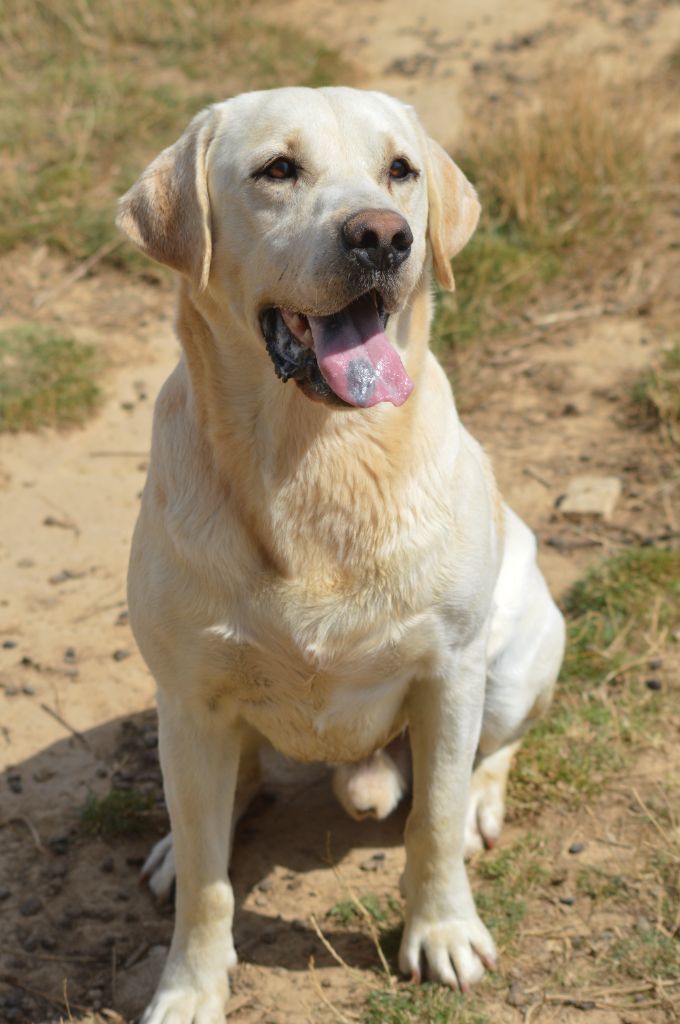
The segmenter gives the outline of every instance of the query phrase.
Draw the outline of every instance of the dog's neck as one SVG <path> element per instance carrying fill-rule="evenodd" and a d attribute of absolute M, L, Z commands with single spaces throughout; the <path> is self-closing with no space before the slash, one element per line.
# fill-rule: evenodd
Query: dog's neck
<path fill-rule="evenodd" d="M 364 547 L 374 534 L 377 543 L 398 528 L 403 504 L 400 485 L 420 455 L 412 442 L 418 435 L 418 423 L 423 413 L 418 384 L 425 370 L 431 305 L 429 280 L 422 279 L 406 309 L 389 325 L 403 352 L 406 369 L 414 383 L 413 395 L 399 408 L 383 403 L 370 409 L 342 409 L 308 399 L 293 381 L 283 384 L 276 376 L 262 339 L 250 337 L 242 325 L 220 313 L 218 329 L 209 304 L 195 298 L 187 282 L 180 285 L 177 330 L 185 352 L 191 395 L 190 407 L 203 445 L 208 449 L 214 471 L 224 483 L 242 482 L 238 505 L 244 520 L 267 525 L 267 536 L 259 539 L 276 564 L 289 563 L 302 537 L 310 537 L 310 511 L 318 516 L 317 529 L 323 530 L 323 509 L 333 507 L 332 521 L 335 536 L 318 538 L 325 551 L 335 547 L 339 561 L 346 563 L 350 548 L 358 539 Z M 286 523 L 277 519 L 278 510 L 285 508 Z"/>

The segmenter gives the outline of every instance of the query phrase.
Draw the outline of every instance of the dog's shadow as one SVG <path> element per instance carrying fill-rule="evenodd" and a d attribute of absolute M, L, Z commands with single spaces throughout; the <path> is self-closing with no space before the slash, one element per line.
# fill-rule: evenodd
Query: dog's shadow
<path fill-rule="evenodd" d="M 127 1002 L 140 1007 L 153 990 L 158 966 L 144 963 L 151 947 L 169 945 L 173 924 L 172 908 L 157 906 L 148 888 L 138 885 L 139 868 L 154 842 L 167 831 L 156 745 L 156 711 L 146 711 L 66 737 L 6 770 L 0 784 L 0 887 L 6 948 L 0 948 L 0 974 L 60 1002 L 66 977 L 71 1000 L 89 1005 L 91 991 L 100 991 L 102 1004 L 115 1007 L 127 973 L 141 968 L 143 993 L 131 994 Z M 241 963 L 307 972 L 311 955 L 319 968 L 336 964 L 315 930 L 310 911 L 335 951 L 352 968 L 378 967 L 376 950 L 369 936 L 337 914 L 328 914 L 335 904 L 351 898 L 344 880 L 348 863 L 359 893 L 396 891 L 398 870 L 388 876 L 382 852 L 394 867 L 392 852 L 401 847 L 407 808 L 402 807 L 384 821 L 352 821 L 333 797 L 329 769 L 319 766 L 287 766 L 283 774 L 267 772 L 263 787 L 236 828 L 230 872 L 236 895 L 235 942 Z M 371 862 L 377 852 L 375 874 L 358 873 L 358 865 Z M 341 863 L 339 878 L 331 868 Z"/>

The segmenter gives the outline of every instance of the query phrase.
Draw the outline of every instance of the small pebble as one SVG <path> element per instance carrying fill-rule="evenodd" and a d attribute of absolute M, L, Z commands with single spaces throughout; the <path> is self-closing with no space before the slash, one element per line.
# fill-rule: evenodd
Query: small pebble
<path fill-rule="evenodd" d="M 123 649 L 116 649 L 113 653 L 112 657 L 115 661 L 119 662 L 124 660 L 129 657 L 131 652 L 127 650 Z"/>
<path fill-rule="evenodd" d="M 35 695 L 35 688 L 27 683 L 22 686 L 22 691 L 24 695 L 31 696 Z"/>
<path fill-rule="evenodd" d="M 8 785 L 11 791 L 17 794 L 22 793 L 22 776 L 19 770 L 12 768 L 7 770 L 6 776 Z"/>
<path fill-rule="evenodd" d="M 559 902 L 564 905 L 569 906 L 573 906 L 575 902 L 575 898 L 572 896 L 563 896 L 559 898 Z"/>
<path fill-rule="evenodd" d="M 258 882 L 257 888 L 259 891 L 264 893 L 268 892 L 272 889 L 273 883 L 271 879 L 265 879 L 259 883 Z"/>
<path fill-rule="evenodd" d="M 14 697 L 20 692 L 18 687 L 11 685 L 9 686 L 5 686 L 4 691 L 6 697 Z"/>
<path fill-rule="evenodd" d="M 10 639 L 6 639 L 8 640 L 3 641 L 2 646 L 5 649 L 14 649 L 17 645 L 16 641 Z"/>
<path fill-rule="evenodd" d="M 77 653 L 74 647 L 70 646 L 65 650 L 63 658 L 64 662 L 70 664 L 74 663 L 77 659 Z"/>
<path fill-rule="evenodd" d="M 654 671 L 662 668 L 663 664 L 663 659 L 657 657 L 649 660 L 648 665 L 649 669 Z"/>
<path fill-rule="evenodd" d="M 69 839 L 67 835 L 60 835 L 50 839 L 49 842 L 50 849 L 57 855 L 63 855 L 67 852 L 69 845 Z"/>
<path fill-rule="evenodd" d="M 647 680 L 645 684 L 648 689 L 655 691 L 659 691 L 662 689 L 662 685 L 661 681 L 655 678 L 651 678 Z"/>
<path fill-rule="evenodd" d="M 40 912 L 42 908 L 42 902 L 37 896 L 30 896 L 19 904 L 19 911 L 22 916 L 27 917 L 34 916 Z"/>
<path fill-rule="evenodd" d="M 123 610 L 118 614 L 116 621 L 116 625 L 127 625 L 129 618 L 129 613 L 127 610 Z"/>
<path fill-rule="evenodd" d="M 571 854 L 578 854 L 582 852 L 585 848 L 585 843 L 581 842 L 575 842 L 570 845 L 568 852 Z"/>
<path fill-rule="evenodd" d="M 0 887 L 0 903 L 10 897 L 11 892 L 9 888 L 5 887 Z"/>

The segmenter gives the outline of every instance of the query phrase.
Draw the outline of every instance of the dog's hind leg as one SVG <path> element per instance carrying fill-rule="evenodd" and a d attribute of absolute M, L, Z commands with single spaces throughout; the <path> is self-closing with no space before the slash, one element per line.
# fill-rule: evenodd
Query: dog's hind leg
<path fill-rule="evenodd" d="M 553 601 L 536 561 L 536 541 L 530 530 L 507 506 L 504 513 L 506 530 L 504 559 L 494 593 L 494 610 L 487 654 L 488 661 L 484 713 L 476 766 L 473 776 L 465 830 L 465 854 L 467 858 L 481 848 L 493 846 L 499 837 L 503 821 L 507 781 L 512 759 L 520 744 L 520 738 L 547 709 L 550 703 L 564 653 L 565 629 L 563 617 Z"/>
<path fill-rule="evenodd" d="M 479 762 L 472 776 L 470 795 L 466 819 L 464 853 L 466 859 L 482 849 L 489 849 L 493 847 L 500 836 L 504 818 L 506 790 L 512 759 L 520 745 L 519 741 L 507 745 Z"/>

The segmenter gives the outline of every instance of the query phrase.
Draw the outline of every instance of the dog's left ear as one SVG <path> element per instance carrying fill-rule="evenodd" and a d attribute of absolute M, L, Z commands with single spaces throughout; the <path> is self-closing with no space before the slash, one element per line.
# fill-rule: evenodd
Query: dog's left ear
<path fill-rule="evenodd" d="M 429 208 L 428 221 L 428 233 L 432 250 L 435 276 L 440 285 L 451 292 L 455 289 L 455 283 L 450 261 L 461 250 L 471 237 L 477 225 L 481 208 L 475 189 L 442 147 L 433 140 L 429 138 L 428 195 Z"/>
<path fill-rule="evenodd" d="M 116 224 L 136 246 L 152 258 L 186 275 L 200 292 L 207 286 L 212 254 L 211 223 L 206 171 L 207 150 L 214 135 L 217 113 L 209 107 L 194 118 L 177 142 L 167 148 L 148 166 L 139 179 L 119 201 Z"/>

